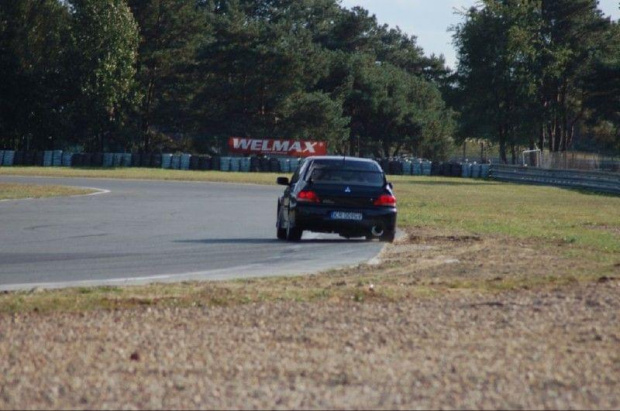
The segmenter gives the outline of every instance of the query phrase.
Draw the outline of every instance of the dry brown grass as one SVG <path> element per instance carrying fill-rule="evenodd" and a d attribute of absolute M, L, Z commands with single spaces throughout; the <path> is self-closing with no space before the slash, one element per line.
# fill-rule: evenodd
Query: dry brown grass
<path fill-rule="evenodd" d="M 35 185 L 29 184 L 7 183 L 0 182 L 0 200 L 9 200 L 29 198 L 39 198 L 56 197 L 88 194 L 95 192 L 95 190 L 61 186 Z"/>

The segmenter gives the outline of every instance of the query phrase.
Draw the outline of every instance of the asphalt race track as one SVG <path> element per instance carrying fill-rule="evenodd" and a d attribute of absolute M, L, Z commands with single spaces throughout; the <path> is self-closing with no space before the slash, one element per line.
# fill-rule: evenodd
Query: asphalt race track
<path fill-rule="evenodd" d="M 312 273 L 322 270 L 366 262 L 379 253 L 383 245 L 379 242 L 347 241 L 336 236 L 305 233 L 301 243 L 279 242 L 275 236 L 276 197 L 283 191 L 280 187 L 232 184 L 90 179 L 56 179 L 1 176 L 0 182 L 35 183 L 97 188 L 105 191 L 97 195 L 0 202 L 0 290 L 97 285 L 116 285 L 171 281 L 227 279 Z"/>

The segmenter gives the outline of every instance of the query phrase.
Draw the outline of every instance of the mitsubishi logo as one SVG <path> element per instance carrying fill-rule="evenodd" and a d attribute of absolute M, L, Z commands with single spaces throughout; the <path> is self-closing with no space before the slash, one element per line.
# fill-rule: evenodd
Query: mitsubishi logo
<path fill-rule="evenodd" d="M 351 193 L 351 191 L 350 187 L 348 187 L 345 189 L 345 193 Z"/>

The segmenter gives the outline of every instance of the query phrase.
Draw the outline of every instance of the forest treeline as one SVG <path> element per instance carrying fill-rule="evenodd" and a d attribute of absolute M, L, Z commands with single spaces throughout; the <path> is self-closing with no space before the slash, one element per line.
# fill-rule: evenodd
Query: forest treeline
<path fill-rule="evenodd" d="M 617 24 L 603 17 L 594 0 L 485 0 L 471 10 L 462 10 L 462 22 L 452 30 L 460 58 L 455 71 L 448 70 L 442 57 L 425 55 L 413 36 L 380 23 L 364 8 L 345 9 L 337 0 L 13 0 L 0 2 L 0 148 L 27 150 L 61 149 L 76 151 L 173 151 L 212 152 L 223 148 L 229 136 L 325 140 L 333 152 L 387 157 L 407 153 L 436 160 L 447 157 L 455 142 L 478 137 L 498 144 L 505 161 L 518 147 L 539 145 L 554 151 L 576 148 L 619 150 L 620 146 L 620 36 Z"/>

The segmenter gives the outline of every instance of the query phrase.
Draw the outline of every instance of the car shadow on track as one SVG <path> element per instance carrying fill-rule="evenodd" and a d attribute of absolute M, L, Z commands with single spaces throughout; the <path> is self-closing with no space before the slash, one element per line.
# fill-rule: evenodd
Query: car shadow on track
<path fill-rule="evenodd" d="M 302 244 L 310 244 L 349 243 L 367 243 L 362 239 L 344 239 L 346 238 L 337 239 L 333 238 L 321 239 L 314 238 L 310 239 L 303 239 L 298 242 L 287 242 L 282 240 L 274 239 L 246 238 L 223 238 L 221 239 L 211 239 L 189 240 L 179 240 L 174 243 L 200 244 L 281 244 L 285 245 Z"/>

